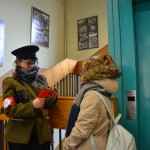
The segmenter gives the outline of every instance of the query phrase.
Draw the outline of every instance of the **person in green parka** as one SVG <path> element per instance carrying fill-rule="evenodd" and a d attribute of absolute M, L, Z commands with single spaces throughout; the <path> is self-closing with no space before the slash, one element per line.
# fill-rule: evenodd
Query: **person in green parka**
<path fill-rule="evenodd" d="M 57 88 L 51 88 L 49 87 L 46 79 L 43 75 L 39 75 L 38 72 L 39 68 L 37 64 L 38 59 L 36 56 L 36 52 L 39 51 L 39 47 L 35 45 L 26 45 L 28 46 L 21 47 L 11 52 L 16 58 L 14 67 L 12 73 L 12 77 L 8 77 L 4 79 L 2 85 L 3 91 L 4 107 L 5 113 L 9 118 L 8 122 L 5 129 L 4 140 L 8 142 L 9 150 L 49 150 L 50 146 L 53 142 L 51 130 L 46 116 L 44 116 L 44 109 L 54 108 L 57 102 L 58 92 Z M 51 89 L 51 91 L 48 95 L 39 98 L 38 95 L 41 89 Z"/>

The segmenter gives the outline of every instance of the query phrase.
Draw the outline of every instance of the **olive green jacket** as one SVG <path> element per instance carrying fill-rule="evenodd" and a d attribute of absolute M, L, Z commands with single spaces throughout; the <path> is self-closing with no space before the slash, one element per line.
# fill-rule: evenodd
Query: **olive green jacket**
<path fill-rule="evenodd" d="M 28 88 L 21 82 L 12 77 L 9 77 L 3 80 L 2 86 L 3 88 L 3 99 L 10 97 L 14 97 L 16 101 L 16 103 L 12 105 L 9 105 L 5 110 L 5 114 L 10 118 L 6 126 L 5 131 L 4 140 L 9 141 L 7 142 L 17 143 L 28 144 L 31 134 L 33 128 L 36 124 L 37 131 L 37 134 L 40 145 L 41 144 L 48 142 L 52 143 L 52 136 L 48 122 L 48 121 L 44 115 L 43 109 L 47 109 L 52 108 L 56 105 L 57 99 L 47 98 L 45 101 L 44 107 L 39 109 L 35 109 L 33 106 L 33 102 L 32 102 L 36 97 L 34 96 L 39 94 L 40 89 L 45 88 L 49 88 L 45 77 L 41 75 L 39 75 L 37 80 L 33 83 L 28 83 L 28 85 L 31 89 Z M 33 90 L 34 92 L 36 94 L 33 94 Z"/>

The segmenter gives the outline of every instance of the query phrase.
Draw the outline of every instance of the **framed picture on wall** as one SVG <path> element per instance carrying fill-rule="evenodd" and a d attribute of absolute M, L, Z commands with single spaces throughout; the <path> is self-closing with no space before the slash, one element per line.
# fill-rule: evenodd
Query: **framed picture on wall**
<path fill-rule="evenodd" d="M 4 66 L 3 65 L 3 60 L 4 46 L 4 35 L 5 25 L 4 21 L 0 20 L 0 67 Z"/>
<path fill-rule="evenodd" d="M 42 11 L 34 7 L 32 7 L 32 14 L 31 29 L 31 43 L 43 46 L 48 48 L 49 46 L 49 26 L 50 16 Z"/>
<path fill-rule="evenodd" d="M 98 46 L 98 22 L 97 18 L 98 20 L 97 16 L 92 16 L 94 17 L 85 18 L 77 21 L 78 31 L 78 50 L 83 50 L 87 49 L 98 48 L 99 44 Z"/>

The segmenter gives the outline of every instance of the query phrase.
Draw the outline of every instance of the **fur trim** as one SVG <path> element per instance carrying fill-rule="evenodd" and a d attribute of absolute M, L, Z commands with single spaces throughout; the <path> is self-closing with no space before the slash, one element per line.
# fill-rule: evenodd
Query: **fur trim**
<path fill-rule="evenodd" d="M 110 66 L 101 64 L 102 65 L 96 65 L 93 67 L 92 67 L 84 72 L 82 73 L 81 78 L 81 83 L 89 82 L 94 80 L 109 79 L 118 79 L 116 78 L 120 77 L 121 74 L 118 68 L 117 69 L 114 65 Z"/>

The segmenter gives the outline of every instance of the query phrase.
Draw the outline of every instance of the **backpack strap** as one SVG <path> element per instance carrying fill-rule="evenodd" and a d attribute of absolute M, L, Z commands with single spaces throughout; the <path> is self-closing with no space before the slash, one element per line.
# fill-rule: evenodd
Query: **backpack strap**
<path fill-rule="evenodd" d="M 117 124 L 120 118 L 121 118 L 121 114 L 119 114 L 114 120 L 114 115 L 112 114 L 106 101 L 102 94 L 99 93 L 99 92 L 92 90 L 90 91 L 92 91 L 98 95 L 102 101 L 106 108 L 112 119 L 114 124 Z M 96 143 L 95 143 L 93 135 L 91 133 L 90 138 L 90 139 L 93 150 L 97 150 Z"/>
<path fill-rule="evenodd" d="M 96 91 L 92 90 L 92 91 L 98 95 L 102 101 L 106 108 L 113 121 L 114 124 L 117 124 L 121 117 L 121 114 L 119 114 L 114 120 L 114 117 L 110 110 L 108 105 L 105 99 L 102 94 L 101 94 Z"/>
<path fill-rule="evenodd" d="M 97 150 L 97 148 L 93 135 L 91 133 L 90 139 L 93 150 Z"/>

